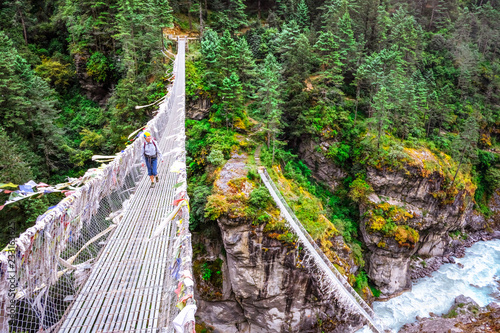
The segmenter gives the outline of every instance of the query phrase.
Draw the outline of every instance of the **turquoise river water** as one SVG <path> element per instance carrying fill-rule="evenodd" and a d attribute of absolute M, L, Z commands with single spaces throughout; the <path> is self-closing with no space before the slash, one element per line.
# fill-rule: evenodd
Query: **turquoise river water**
<path fill-rule="evenodd" d="M 478 242 L 466 250 L 466 255 L 462 258 L 455 259 L 457 263 L 462 263 L 463 269 L 457 264 L 444 264 L 429 277 L 423 278 L 413 285 L 412 290 L 390 300 L 386 302 L 374 302 L 373 307 L 384 328 L 397 332 L 404 324 L 414 322 L 416 316 L 429 317 L 430 312 L 440 315 L 448 311 L 457 296 L 464 295 L 473 298 L 481 307 L 493 302 L 500 303 L 500 240 Z M 369 332 L 366 328 L 357 332 Z"/>

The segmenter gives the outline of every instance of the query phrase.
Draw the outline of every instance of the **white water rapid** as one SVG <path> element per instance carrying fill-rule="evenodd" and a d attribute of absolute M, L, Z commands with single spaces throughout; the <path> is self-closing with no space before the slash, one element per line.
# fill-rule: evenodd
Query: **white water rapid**
<path fill-rule="evenodd" d="M 433 272 L 431 276 L 423 278 L 414 284 L 411 292 L 407 292 L 386 302 L 374 302 L 373 309 L 381 321 L 384 328 L 397 332 L 404 324 L 414 322 L 416 316 L 429 317 L 429 311 L 439 315 L 448 311 L 457 296 L 464 295 L 472 298 L 482 307 L 492 302 L 500 303 L 499 281 L 500 277 L 500 240 L 478 242 L 466 250 L 466 256 L 454 260 L 463 265 L 463 269 L 457 264 L 443 264 L 438 271 Z M 370 332 L 365 329 L 357 332 Z"/>

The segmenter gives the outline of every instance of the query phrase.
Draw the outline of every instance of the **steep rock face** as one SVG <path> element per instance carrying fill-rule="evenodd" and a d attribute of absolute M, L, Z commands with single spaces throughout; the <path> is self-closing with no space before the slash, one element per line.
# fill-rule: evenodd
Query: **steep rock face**
<path fill-rule="evenodd" d="M 92 79 L 87 73 L 86 69 L 87 61 L 90 56 L 89 54 L 80 54 L 78 53 L 74 55 L 75 68 L 76 70 L 76 75 L 79 81 L 81 87 L 87 97 L 95 102 L 99 103 L 101 106 L 105 104 L 110 95 L 109 87 L 107 86 L 105 82 L 97 82 Z"/>
<path fill-rule="evenodd" d="M 211 104 L 209 99 L 199 99 L 195 101 L 189 101 L 186 107 L 186 114 L 188 118 L 196 120 L 201 120 L 207 117 L 208 117 Z"/>
<path fill-rule="evenodd" d="M 477 212 L 473 212 L 466 226 L 467 230 L 473 231 L 483 230 L 488 227 L 498 230 L 500 230 L 500 189 L 497 189 L 493 194 L 488 202 L 488 206 L 492 213 L 489 219 L 487 219 L 483 216 L 478 214 Z"/>
<path fill-rule="evenodd" d="M 415 256 L 443 258 L 448 263 L 450 254 L 454 254 L 455 244 L 459 241 L 449 236 L 450 231 L 464 231 L 474 233 L 491 228 L 500 230 L 500 190 L 495 192 L 489 202 L 489 206 L 493 214 L 488 220 L 473 210 L 473 188 L 460 189 L 450 195 L 443 190 L 445 182 L 449 182 L 440 170 L 434 171 L 426 170 L 426 163 L 446 164 L 446 158 L 440 162 L 429 150 L 406 149 L 410 156 L 404 168 L 396 170 L 388 168 L 367 168 L 366 183 L 373 187 L 373 192 L 360 207 L 361 218 L 360 225 L 362 237 L 369 250 L 366 255 L 367 271 L 370 278 L 382 292 L 384 297 L 393 297 L 411 288 L 410 267 L 410 257 Z M 332 189 L 347 175 L 326 156 L 328 149 L 335 142 L 325 139 L 318 144 L 308 138 L 299 144 L 299 156 L 311 170 L 315 178 L 328 184 Z M 397 206 L 401 214 L 408 214 L 402 220 L 394 222 L 398 227 L 403 226 L 408 229 L 399 228 L 396 233 L 389 237 L 377 226 L 370 222 L 373 210 L 388 209 L 392 209 Z M 410 241 L 416 235 L 415 243 Z M 495 231 L 493 237 L 500 232 Z"/>
<path fill-rule="evenodd" d="M 222 295 L 216 300 L 207 300 L 197 297 L 199 308 L 197 314 L 204 323 L 214 327 L 216 332 L 232 333 L 241 332 L 255 333 L 292 332 L 353 332 L 362 325 L 362 319 L 357 315 L 345 310 L 335 299 L 326 298 L 318 288 L 315 277 L 298 264 L 299 255 L 295 246 L 289 243 L 284 243 L 265 234 L 265 224 L 258 224 L 247 218 L 238 216 L 237 212 L 232 211 L 220 216 L 217 221 L 224 250 L 224 264 L 222 268 L 224 283 Z M 225 190 L 230 196 L 235 179 L 239 181 L 241 191 L 237 195 L 246 195 L 250 192 L 251 184 L 241 179 L 247 174 L 244 155 L 233 155 L 220 172 L 216 185 L 217 191 Z M 212 254 L 213 260 L 221 254 Z M 344 243 L 336 240 L 340 247 Z M 215 250 L 219 246 L 212 246 Z"/>
<path fill-rule="evenodd" d="M 227 258 L 227 274 L 224 278 L 230 287 L 230 293 L 220 302 L 200 302 L 199 314 L 203 321 L 213 326 L 220 332 L 249 332 L 253 333 L 292 332 L 319 332 L 318 322 L 328 323 L 332 329 L 328 332 L 351 332 L 360 327 L 362 321 L 357 315 L 349 313 L 339 306 L 335 300 L 323 299 L 314 279 L 305 269 L 296 267 L 297 254 L 295 249 L 284 246 L 281 242 L 266 236 L 263 231 L 263 226 L 253 226 L 250 221 L 221 217 L 218 221 Z"/>
<path fill-rule="evenodd" d="M 368 202 L 360 206 L 362 216 L 365 216 L 360 226 L 364 241 L 370 250 L 368 264 L 368 274 L 382 292 L 386 295 L 396 295 L 410 288 L 411 284 L 409 272 L 410 257 L 414 254 L 425 256 L 443 256 L 451 239 L 448 234 L 449 231 L 461 229 L 466 225 L 468 219 L 472 214 L 473 201 L 470 194 L 464 190 L 460 191 L 452 199 L 445 202 L 434 194 L 439 192 L 444 178 L 440 173 L 436 172 L 424 177 L 419 172 L 418 168 L 409 167 L 407 171 L 389 171 L 385 169 L 368 168 L 366 180 L 373 188 L 374 192 L 368 198 Z M 388 237 L 381 232 L 374 231 L 375 227 L 367 220 L 372 216 L 371 211 L 375 209 L 384 208 L 380 203 L 386 203 L 386 207 L 397 207 L 408 214 L 404 224 L 418 233 L 418 242 L 403 242 L 399 237 Z"/>
<path fill-rule="evenodd" d="M 313 173 L 313 176 L 320 181 L 326 183 L 333 189 L 337 186 L 339 181 L 346 177 L 347 175 L 344 171 L 325 156 L 329 148 L 332 143 L 328 141 L 323 141 L 319 144 L 310 139 L 306 139 L 301 141 L 298 148 L 301 159 Z"/>

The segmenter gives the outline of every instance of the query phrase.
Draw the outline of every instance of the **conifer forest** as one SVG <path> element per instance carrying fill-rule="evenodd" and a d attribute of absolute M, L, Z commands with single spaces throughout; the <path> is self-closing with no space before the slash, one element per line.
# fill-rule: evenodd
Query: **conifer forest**
<path fill-rule="evenodd" d="M 429 193 L 442 207 L 455 204 L 488 221 L 487 229 L 500 226 L 490 202 L 500 187 L 500 8 L 499 0 L 175 0 L 1 0 L 0 5 L 0 176 L 2 204 L 10 198 L 12 187 L 32 180 L 54 185 L 83 175 L 87 169 L 100 166 L 90 158 L 94 155 L 112 155 L 124 149 L 130 135 L 155 115 L 156 107 L 135 108 L 155 102 L 166 94 L 177 43 L 168 34 L 190 36 L 186 58 L 186 142 L 192 231 L 213 238 L 218 234 L 217 219 L 228 212 L 266 226 L 269 236 L 285 243 L 293 241 L 266 212 L 272 199 L 258 180 L 256 157 L 290 187 L 285 197 L 311 236 L 321 244 L 333 235 L 342 236 L 358 268 L 349 280 L 361 294 L 373 278 L 364 267 L 369 246 L 360 231 L 382 235 L 375 247 L 389 247 L 389 238 L 402 248 L 413 248 L 425 235 L 418 225 L 409 222 L 416 214 L 408 208 L 388 202 L 375 204 L 368 199 L 374 193 L 385 196 L 380 184 L 373 181 L 373 174 L 396 173 L 437 183 Z M 62 193 L 53 193 L 8 204 L 0 211 L 1 245 L 9 243 L 8 225 L 14 223 L 19 234 L 35 223 L 37 217 L 65 197 Z M 223 165 L 237 152 L 248 155 L 248 179 L 256 186 L 247 198 L 222 194 L 213 186 Z M 211 288 L 217 288 L 215 272 L 205 280 Z M 195 266 L 195 273 L 209 270 L 207 265 Z M 459 228 L 451 231 L 463 235 L 465 231 Z M 370 284 L 372 294 L 381 293 Z"/>

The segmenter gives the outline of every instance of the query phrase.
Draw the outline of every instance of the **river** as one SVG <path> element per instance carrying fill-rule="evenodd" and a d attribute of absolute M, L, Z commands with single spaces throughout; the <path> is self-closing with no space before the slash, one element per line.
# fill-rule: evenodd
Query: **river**
<path fill-rule="evenodd" d="M 423 278 L 413 285 L 412 291 L 405 293 L 386 302 L 374 302 L 373 309 L 381 321 L 384 328 L 397 332 L 404 324 L 414 322 L 416 316 L 429 317 L 430 312 L 440 315 L 447 312 L 457 296 L 464 295 L 472 298 L 482 307 L 492 302 L 500 303 L 500 240 L 478 242 L 466 250 L 466 255 L 462 258 L 457 258 L 456 262 L 462 264 L 463 268 L 456 264 L 443 264 L 438 271 L 433 272 L 431 276 Z M 357 332 L 370 332 L 365 329 Z"/>

